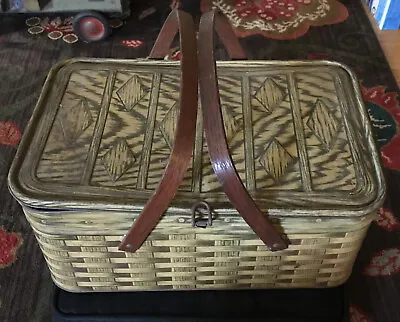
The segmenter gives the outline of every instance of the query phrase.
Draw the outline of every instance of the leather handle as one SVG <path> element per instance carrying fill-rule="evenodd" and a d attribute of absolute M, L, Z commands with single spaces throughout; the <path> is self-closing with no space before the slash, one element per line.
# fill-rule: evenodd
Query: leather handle
<path fill-rule="evenodd" d="M 233 205 L 238 211 L 247 223 L 271 251 L 275 251 L 285 249 L 288 247 L 287 243 L 273 227 L 268 220 L 266 215 L 262 213 L 252 198 L 243 184 L 238 174 L 233 162 L 228 148 L 221 109 L 220 97 L 218 90 L 218 82 L 216 72 L 216 63 L 214 57 L 214 26 L 220 35 L 225 35 L 231 27 L 226 17 L 214 10 L 206 13 L 201 17 L 199 29 L 198 49 L 199 53 L 199 63 L 202 68 L 199 71 L 200 95 L 201 99 L 205 132 L 208 149 L 214 171 L 226 194 Z M 227 46 L 228 50 L 236 50 L 238 42 L 223 36 L 220 38 Z"/>
<path fill-rule="evenodd" d="M 163 58 L 166 54 L 171 43 L 178 30 L 180 35 L 181 53 L 181 59 L 180 66 L 181 70 L 180 91 L 180 110 L 174 142 L 169 161 L 162 178 L 154 194 L 146 204 L 138 218 L 135 220 L 134 224 L 124 238 L 119 246 L 119 249 L 128 252 L 135 252 L 144 242 L 168 207 L 174 197 L 183 178 L 186 170 L 189 166 L 194 146 L 198 99 L 198 68 L 196 38 L 195 28 L 193 20 L 190 15 L 178 10 L 174 10 L 169 15 L 159 35 L 155 45 L 150 55 L 150 58 Z"/>
<path fill-rule="evenodd" d="M 209 25 L 211 29 L 210 32 L 213 33 L 215 29 L 219 37 L 226 49 L 231 59 L 248 59 L 242 48 L 234 32 L 228 19 L 217 10 L 211 11 L 215 14 L 205 13 L 201 18 L 201 23 L 204 25 Z M 214 49 L 214 43 L 213 46 Z"/>
<path fill-rule="evenodd" d="M 180 21 L 182 21 L 182 17 L 187 20 L 192 19 L 190 15 L 182 11 L 175 9 L 169 14 L 162 28 L 159 33 L 157 38 L 150 53 L 149 58 L 154 59 L 161 59 L 168 55 L 168 52 L 176 35 L 180 29 L 181 26 Z M 183 22 L 183 24 L 188 24 L 187 22 Z"/>

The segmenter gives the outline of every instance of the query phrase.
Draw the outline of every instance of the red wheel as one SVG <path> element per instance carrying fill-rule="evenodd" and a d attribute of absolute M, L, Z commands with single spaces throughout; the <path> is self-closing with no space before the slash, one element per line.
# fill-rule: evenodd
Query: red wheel
<path fill-rule="evenodd" d="M 87 42 L 94 42 L 102 40 L 108 37 L 111 31 L 110 27 L 107 20 L 100 14 L 96 12 L 86 12 L 78 14 L 74 19 L 73 26 L 75 32 L 79 38 Z"/>

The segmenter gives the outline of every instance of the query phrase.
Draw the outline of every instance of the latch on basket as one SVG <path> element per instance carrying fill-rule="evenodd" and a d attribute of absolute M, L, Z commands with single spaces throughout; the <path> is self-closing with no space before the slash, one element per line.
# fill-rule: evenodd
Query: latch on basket
<path fill-rule="evenodd" d="M 206 228 L 212 226 L 212 213 L 211 208 L 207 202 L 203 201 L 197 203 L 191 208 L 192 214 L 192 225 L 193 227 Z M 207 219 L 203 218 L 207 215 Z"/>
<path fill-rule="evenodd" d="M 169 161 L 162 178 L 155 192 L 146 204 L 141 213 L 128 233 L 119 246 L 120 250 L 134 252 L 141 246 L 168 208 L 185 176 L 185 171 L 189 167 L 194 148 L 198 103 L 198 91 L 200 93 L 204 124 L 204 130 L 212 167 L 224 191 L 232 205 L 271 251 L 276 251 L 286 249 L 288 244 L 269 222 L 266 214 L 262 212 L 246 189 L 234 165 L 227 143 L 218 88 L 218 83 L 214 53 L 214 28 L 233 59 L 245 59 L 245 55 L 227 18 L 218 11 L 209 11 L 202 16 L 199 26 L 199 35 L 197 43 L 195 28 L 192 17 L 186 13 L 176 10 L 169 15 L 162 29 L 150 54 L 151 58 L 164 58 L 178 30 L 180 34 L 181 52 L 180 110 L 174 142 Z M 192 227 L 209 227 L 213 224 L 211 210 L 207 203 L 201 202 L 192 209 Z M 201 208 L 206 208 L 208 220 L 203 219 L 204 215 L 199 216 Z M 202 68 L 197 68 L 200 61 Z"/>

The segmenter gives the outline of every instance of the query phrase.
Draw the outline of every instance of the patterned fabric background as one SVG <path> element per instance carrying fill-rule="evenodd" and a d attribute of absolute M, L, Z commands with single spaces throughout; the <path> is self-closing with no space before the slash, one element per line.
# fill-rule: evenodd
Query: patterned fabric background
<path fill-rule="evenodd" d="M 304 35 L 308 30 L 310 26 L 322 26 L 341 22 L 348 18 L 348 11 L 343 4 L 335 0 L 265 0 L 261 1 L 257 0 L 202 0 L 201 7 L 202 11 L 208 11 L 211 7 L 220 9 L 223 13 L 229 17 L 239 36 L 246 36 L 254 34 L 261 34 L 267 37 L 277 39 L 293 39 Z"/>
<path fill-rule="evenodd" d="M 276 1 L 232 0 L 216 0 L 212 3 L 205 0 L 201 3 L 202 10 L 213 5 L 227 12 L 241 39 L 241 43 L 251 59 L 328 59 L 343 62 L 357 72 L 367 108 L 370 114 L 380 148 L 389 190 L 388 199 L 379 213 L 379 219 L 372 224 L 356 263 L 352 277 L 347 284 L 351 305 L 350 313 L 352 322 L 381 322 L 400 321 L 398 306 L 400 299 L 400 205 L 398 198 L 400 187 L 400 107 L 397 87 L 385 58 L 359 0 L 280 0 Z M 91 57 L 128 58 L 146 57 L 171 6 L 179 6 L 179 1 L 153 5 L 134 1 L 131 17 L 123 21 L 109 21 L 115 28 L 112 37 L 100 43 L 90 44 L 80 42 L 72 32 L 69 17 L 50 17 L 0 16 L 0 321 L 50 321 L 50 299 L 52 284 L 47 268 L 31 229 L 25 218 L 19 205 L 7 191 L 7 174 L 23 131 L 29 119 L 47 73 L 53 64 L 65 58 L 80 56 Z M 226 52 L 219 47 L 217 51 L 219 59 L 227 59 Z M 179 60 L 179 51 L 171 51 L 171 58 Z M 276 29 L 270 28 L 272 22 Z"/>

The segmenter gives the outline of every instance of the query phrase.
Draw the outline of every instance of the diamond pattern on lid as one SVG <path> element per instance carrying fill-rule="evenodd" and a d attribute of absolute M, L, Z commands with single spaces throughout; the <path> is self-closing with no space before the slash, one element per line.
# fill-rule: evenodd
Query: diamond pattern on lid
<path fill-rule="evenodd" d="M 332 112 L 325 103 L 318 99 L 316 102 L 312 112 L 307 122 L 307 126 L 311 129 L 314 134 L 325 147 L 329 150 L 333 145 L 339 131 L 340 124 Z"/>
<path fill-rule="evenodd" d="M 125 139 L 119 139 L 106 153 L 102 158 L 103 163 L 109 175 L 115 183 L 132 165 L 136 160 L 133 153 Z"/>
<path fill-rule="evenodd" d="M 267 111 L 271 113 L 274 109 L 281 104 L 284 99 L 286 95 L 285 90 L 280 86 L 271 78 L 267 78 L 263 84 L 256 92 L 254 96 L 261 104 Z"/>
<path fill-rule="evenodd" d="M 279 180 L 285 173 L 286 169 L 297 159 L 290 155 L 288 151 L 276 140 L 272 140 L 266 149 L 259 158 L 259 162 L 264 168 L 275 180 Z"/>
<path fill-rule="evenodd" d="M 67 146 L 72 146 L 88 127 L 93 123 L 93 119 L 87 103 L 86 99 L 80 99 L 75 103 L 69 107 L 62 104 L 59 114 L 59 120 L 61 127 L 64 139 Z"/>
<path fill-rule="evenodd" d="M 158 127 L 164 138 L 169 148 L 172 149 L 174 141 L 175 135 L 179 114 L 179 105 L 176 101 L 168 111 L 162 121 L 159 123 Z"/>
<path fill-rule="evenodd" d="M 230 142 L 238 132 L 239 132 L 243 125 L 243 123 L 242 119 L 239 119 L 235 118 L 231 111 L 232 110 L 226 105 L 221 108 L 224 124 L 227 141 L 228 142 Z"/>
<path fill-rule="evenodd" d="M 140 101 L 148 92 L 148 91 L 142 83 L 139 76 L 134 75 L 117 90 L 116 93 L 120 101 L 124 107 L 127 111 L 131 111 Z"/>
<path fill-rule="evenodd" d="M 158 125 L 158 127 L 163 136 L 165 141 L 170 149 L 172 149 L 179 116 L 179 102 L 176 102 L 168 111 L 162 121 Z M 223 117 L 227 141 L 230 142 L 233 137 L 239 132 L 242 127 L 243 123 L 241 119 L 236 119 L 228 108 L 225 106 L 221 108 Z"/>

